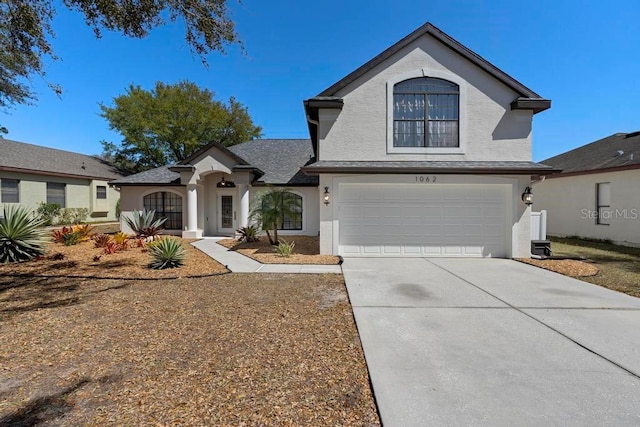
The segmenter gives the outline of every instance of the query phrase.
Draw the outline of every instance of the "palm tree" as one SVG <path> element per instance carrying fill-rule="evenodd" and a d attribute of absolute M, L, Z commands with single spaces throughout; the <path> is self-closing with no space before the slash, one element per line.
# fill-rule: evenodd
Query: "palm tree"
<path fill-rule="evenodd" d="M 250 219 L 258 224 L 266 233 L 271 245 L 277 245 L 279 242 L 277 231 L 283 227 L 284 218 L 292 220 L 301 212 L 301 205 L 300 198 L 293 193 L 286 189 L 273 189 L 259 196 L 254 207 L 251 212 Z M 270 232 L 273 231 L 273 238 Z"/>

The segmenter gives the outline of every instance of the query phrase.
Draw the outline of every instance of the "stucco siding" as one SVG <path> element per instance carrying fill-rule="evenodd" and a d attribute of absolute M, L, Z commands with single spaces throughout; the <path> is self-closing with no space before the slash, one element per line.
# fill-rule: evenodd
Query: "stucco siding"
<path fill-rule="evenodd" d="M 533 188 L 535 211 L 544 209 L 548 211 L 547 226 L 547 231 L 549 235 L 564 236 L 578 236 L 587 238 L 606 239 L 623 244 L 640 245 L 640 188 L 638 184 L 640 180 L 640 170 L 623 171 L 552 178 L 535 184 Z M 596 183 L 610 183 L 611 206 L 608 210 L 608 225 L 596 224 Z"/>
<path fill-rule="evenodd" d="M 122 230 L 127 233 L 132 233 L 124 220 L 125 216 L 132 217 L 132 212 L 143 208 L 143 196 L 158 191 L 168 191 L 181 195 L 183 212 L 183 226 L 186 226 L 187 213 L 186 194 L 186 188 L 182 186 L 161 187 L 143 186 L 127 186 L 121 188 L 121 208 L 123 218 L 121 222 Z M 198 186 L 198 203 L 204 203 L 202 223 L 199 220 L 199 228 L 203 230 L 206 236 L 221 235 L 218 231 L 218 190 L 215 185 L 220 181 L 220 174 L 211 174 L 206 176 L 201 185 Z M 318 188 L 314 187 L 287 187 L 287 189 L 303 197 L 303 230 L 280 231 L 279 234 L 286 235 L 301 235 L 318 236 L 319 230 Z M 236 214 L 234 224 L 239 228 L 239 200 L 238 187 L 220 190 L 226 194 L 234 195 L 233 209 Z M 250 209 L 255 207 L 261 193 L 268 191 L 268 187 L 249 187 Z"/>
<path fill-rule="evenodd" d="M 511 111 L 510 104 L 517 96 L 515 92 L 473 64 L 444 46 L 429 35 L 425 35 L 414 43 L 404 48 L 384 63 L 377 66 L 336 95 L 344 98 L 344 107 L 337 115 L 331 110 L 320 110 L 319 147 L 319 160 L 444 160 L 479 160 L 514 161 L 531 159 L 531 133 L 532 111 Z M 464 154 L 408 154 L 388 153 L 387 85 L 402 75 L 413 76 L 413 74 L 446 78 L 460 85 L 460 140 Z"/>
<path fill-rule="evenodd" d="M 0 181 L 4 178 L 19 180 L 19 204 L 31 210 L 36 210 L 41 203 L 47 201 L 47 182 L 60 183 L 66 184 L 65 191 L 65 208 L 85 208 L 89 210 L 88 222 L 95 221 L 116 220 L 116 205 L 120 195 L 116 189 L 108 187 L 107 181 L 42 175 L 3 171 L 0 175 Z M 96 199 L 96 189 L 97 185 L 107 186 L 107 200 L 100 200 Z M 6 204 L 0 203 L 1 208 Z"/>
<path fill-rule="evenodd" d="M 437 175 L 437 185 L 499 185 L 504 186 L 507 196 L 506 204 L 505 225 L 506 235 L 507 257 L 530 257 L 530 207 L 526 206 L 520 199 L 522 193 L 530 182 L 529 177 L 497 176 L 443 175 Z M 353 175 L 321 174 L 320 179 L 320 185 L 318 193 L 318 200 L 320 204 L 319 216 L 320 226 L 320 253 L 325 254 L 337 254 L 338 247 L 340 196 L 340 185 L 344 183 L 371 183 L 407 185 L 431 185 L 416 183 L 415 175 Z M 320 202 L 325 185 L 329 188 L 331 201 L 328 207 Z"/>
<path fill-rule="evenodd" d="M 156 187 L 150 186 L 123 186 L 120 190 L 121 212 L 121 219 L 120 221 L 121 231 L 128 234 L 132 234 L 132 230 L 126 225 L 125 217 L 132 218 L 134 211 L 139 211 L 143 209 L 143 200 L 144 196 L 152 193 L 165 191 L 177 194 L 182 197 L 182 208 L 183 224 L 185 223 L 186 215 L 186 192 L 185 187 L 173 186 L 164 187 L 160 186 Z M 182 230 L 176 230 L 179 232 Z"/>

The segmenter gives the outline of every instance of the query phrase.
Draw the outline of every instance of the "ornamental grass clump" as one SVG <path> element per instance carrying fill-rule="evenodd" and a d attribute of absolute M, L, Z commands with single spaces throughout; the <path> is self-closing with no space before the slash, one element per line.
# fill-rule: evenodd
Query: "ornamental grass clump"
<path fill-rule="evenodd" d="M 281 238 L 275 250 L 281 256 L 287 258 L 289 258 L 292 254 L 295 247 L 295 243 L 294 241 L 288 242 Z"/>
<path fill-rule="evenodd" d="M 159 269 L 176 268 L 181 266 L 184 264 L 186 256 L 186 252 L 179 239 L 165 238 L 156 242 L 152 245 L 148 245 L 149 253 L 152 257 L 152 261 L 149 266 L 153 269 Z"/>
<path fill-rule="evenodd" d="M 15 207 L 11 206 L 4 207 L 4 218 L 0 220 L 0 263 L 25 261 L 43 255 L 45 251 L 45 233 L 42 227 L 43 221 L 32 216 L 31 212 L 25 208 L 20 206 Z"/>

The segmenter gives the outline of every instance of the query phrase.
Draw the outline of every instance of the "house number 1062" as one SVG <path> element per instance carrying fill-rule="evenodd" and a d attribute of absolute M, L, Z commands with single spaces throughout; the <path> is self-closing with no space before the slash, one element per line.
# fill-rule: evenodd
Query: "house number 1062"
<path fill-rule="evenodd" d="M 435 176 L 415 176 L 416 182 L 423 183 L 434 183 L 437 181 L 437 177 Z"/>

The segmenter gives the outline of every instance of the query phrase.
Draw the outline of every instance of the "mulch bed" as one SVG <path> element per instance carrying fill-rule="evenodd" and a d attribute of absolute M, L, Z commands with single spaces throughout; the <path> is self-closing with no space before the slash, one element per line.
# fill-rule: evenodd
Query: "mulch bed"
<path fill-rule="evenodd" d="M 50 243 L 47 248 L 47 253 L 44 259 L 38 259 L 20 263 L 0 264 L 0 274 L 10 274 L 44 276 L 61 276 L 109 278 L 157 279 L 164 278 L 187 277 L 216 274 L 228 272 L 225 267 L 184 240 L 183 245 L 187 252 L 185 264 L 181 268 L 158 270 L 154 270 L 148 267 L 152 257 L 141 248 L 133 247 L 114 254 L 104 254 L 102 248 L 95 248 L 92 241 L 83 242 L 73 246 L 66 246 L 62 244 Z M 53 259 L 53 254 L 62 254 L 63 259 Z M 100 258 L 94 262 L 94 257 Z"/>
<path fill-rule="evenodd" d="M 149 281 L 8 277 L 0 275 L 0 425 L 308 425 L 379 425 L 364 358 L 341 275 L 229 274 L 208 278 Z"/>
<path fill-rule="evenodd" d="M 556 272 L 567 276 L 576 277 L 585 277 L 594 276 L 599 273 L 599 269 L 593 265 L 583 261 L 575 260 L 544 260 L 528 258 L 519 258 L 518 261 Z"/>
<path fill-rule="evenodd" d="M 266 236 L 261 236 L 259 241 L 250 243 L 240 242 L 235 239 L 227 239 L 219 241 L 218 243 L 264 264 L 304 264 L 335 265 L 339 263 L 339 257 L 331 255 L 319 255 L 319 238 L 307 236 L 279 236 L 288 242 L 295 242 L 293 253 L 289 258 L 282 257 L 276 253 L 274 247 L 269 242 Z"/>

